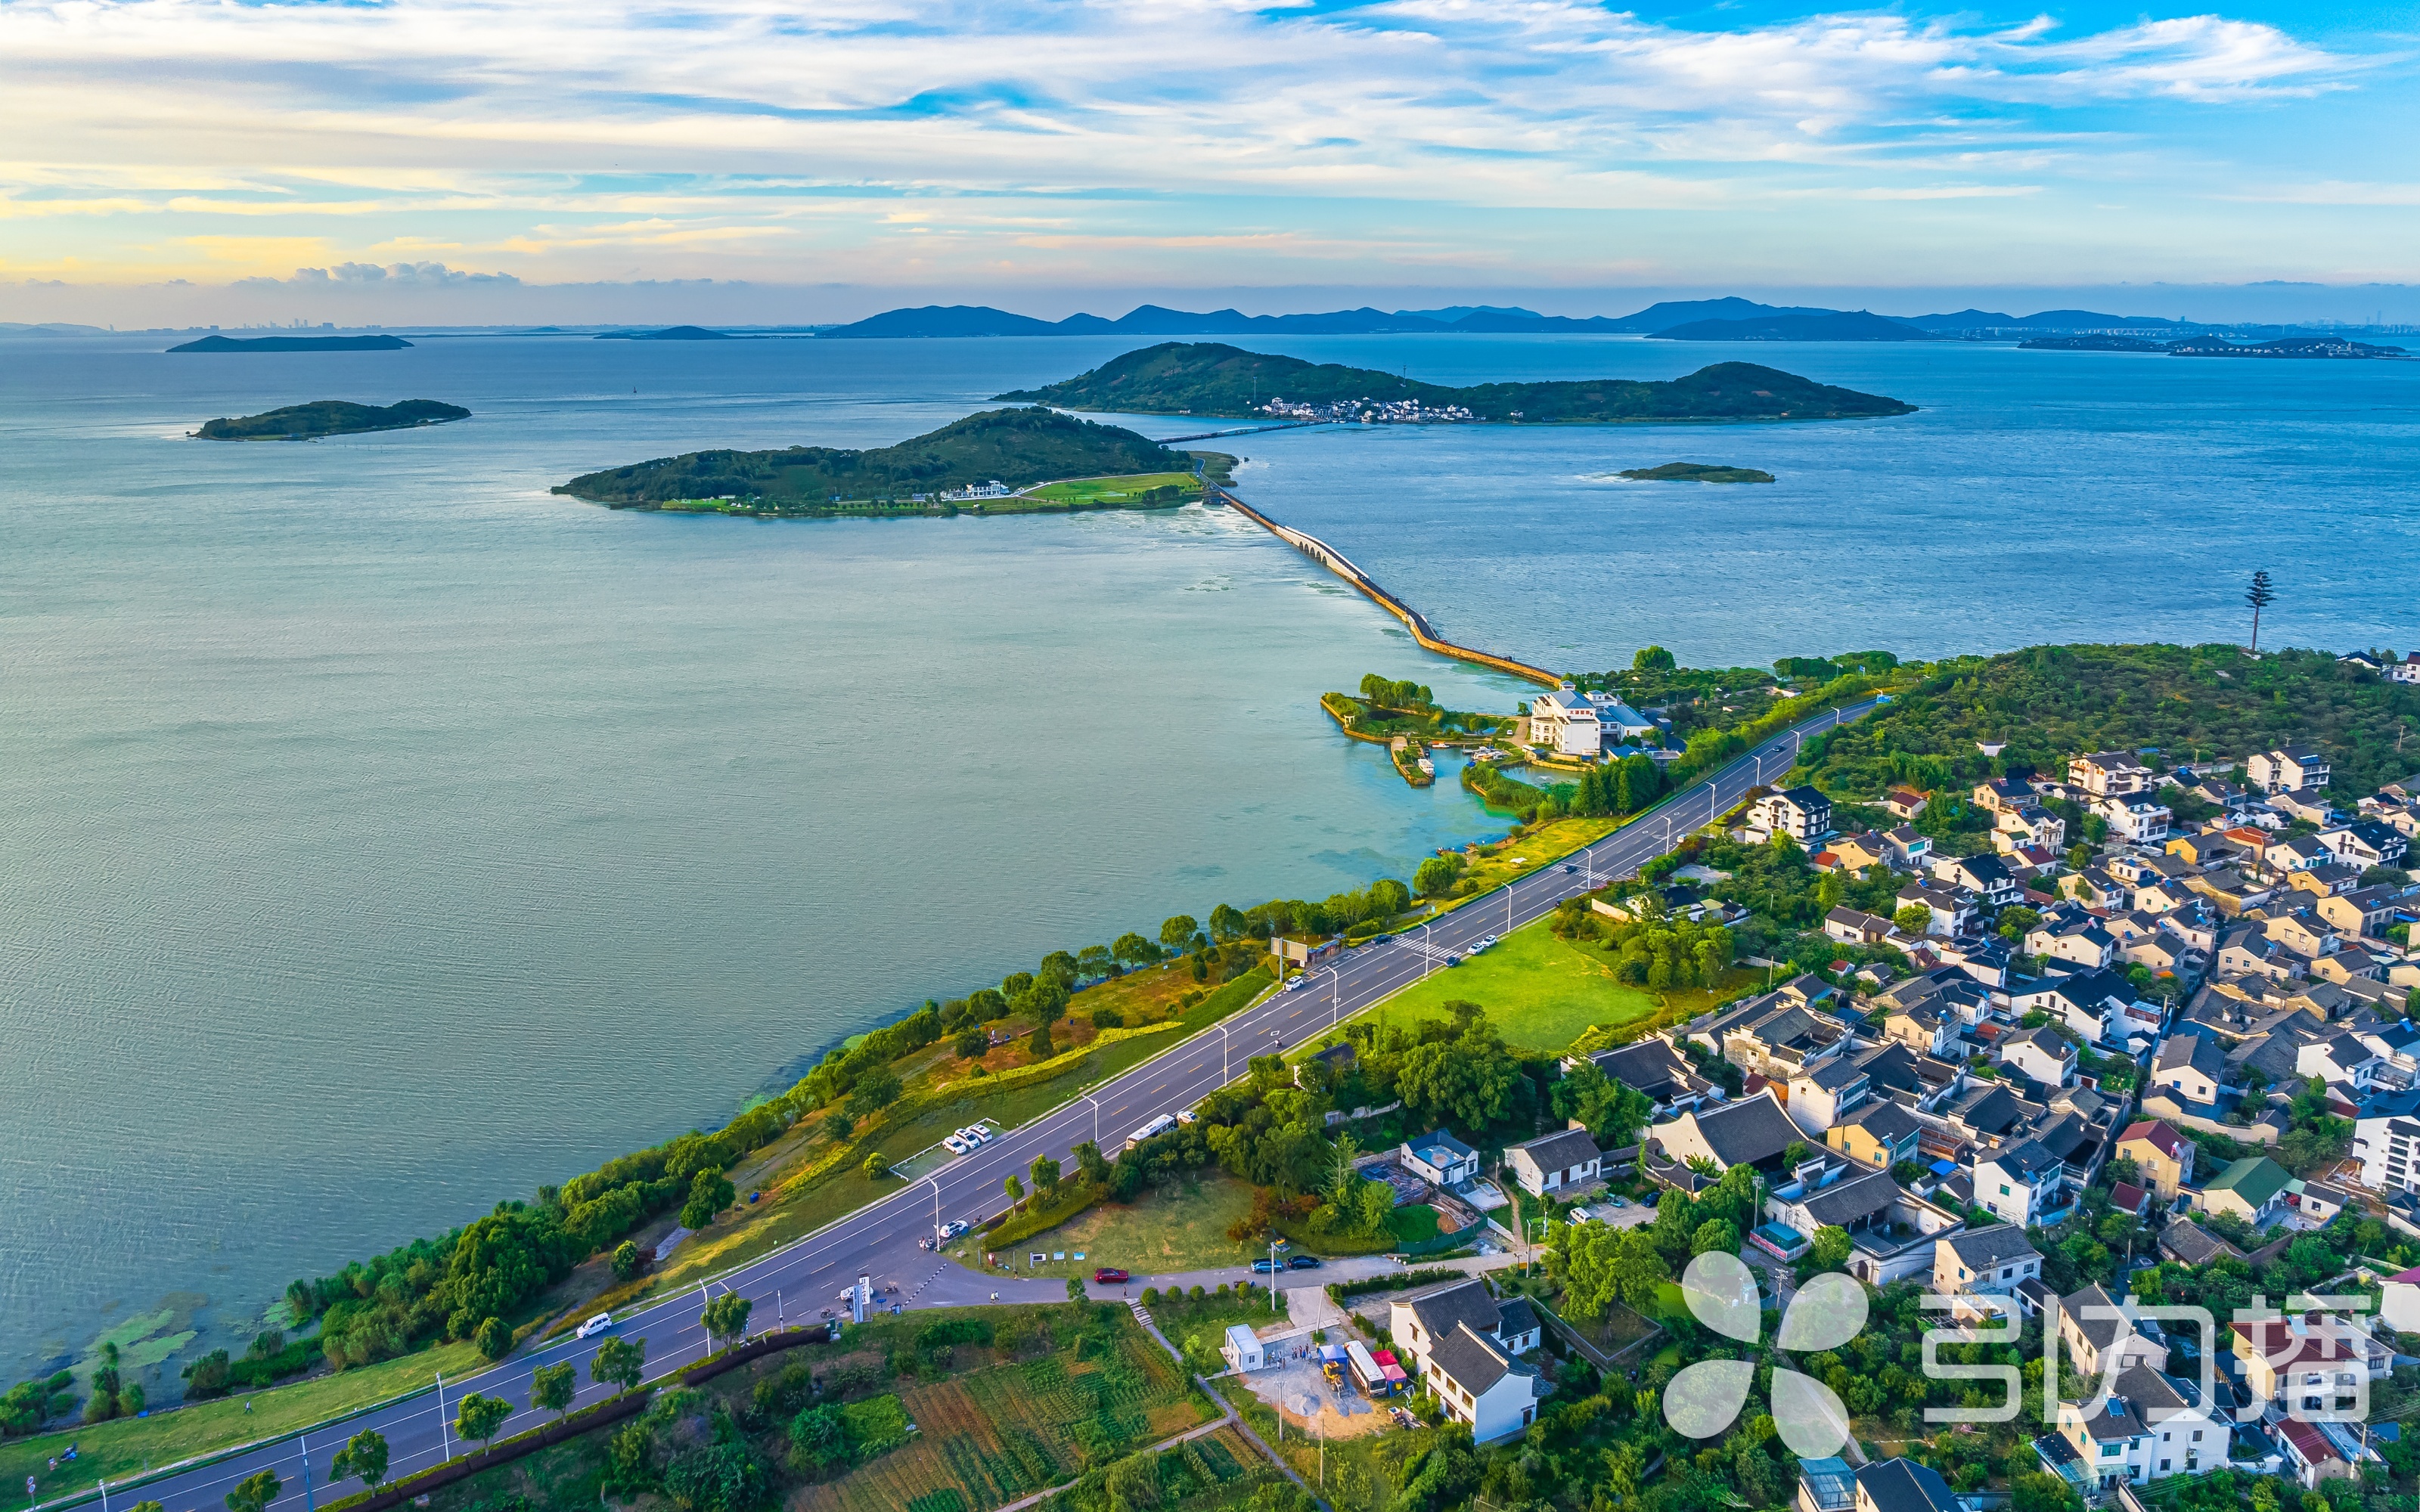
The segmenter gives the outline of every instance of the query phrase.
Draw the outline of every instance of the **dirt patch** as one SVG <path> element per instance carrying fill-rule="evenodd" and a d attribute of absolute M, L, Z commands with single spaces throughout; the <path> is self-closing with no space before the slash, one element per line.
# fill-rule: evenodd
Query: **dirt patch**
<path fill-rule="evenodd" d="M 1382 1433 L 1393 1425 L 1380 1405 L 1362 1396 L 1349 1384 L 1340 1388 L 1326 1381 L 1314 1356 L 1235 1378 L 1264 1403 L 1284 1416 L 1289 1427 L 1333 1440 Z"/>

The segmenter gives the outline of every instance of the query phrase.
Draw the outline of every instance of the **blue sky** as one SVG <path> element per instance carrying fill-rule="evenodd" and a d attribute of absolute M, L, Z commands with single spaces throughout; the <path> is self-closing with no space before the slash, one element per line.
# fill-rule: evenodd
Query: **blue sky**
<path fill-rule="evenodd" d="M 2154 285 L 2420 285 L 2420 170 L 2412 166 L 2420 11 L 2412 6 L 2241 4 L 1992 9 L 1692 4 L 1623 10 L 1560 0 L 1378 0 L 1278 7 L 1190 3 L 924 4 L 845 0 L 797 12 L 754 0 L 386 0 L 379 4 L 223 5 L 183 0 L 0 0 L 0 318 L 610 318 L 742 283 L 783 319 L 844 316 L 909 300 L 977 298 L 1047 314 L 1207 290 L 1250 305 L 1256 289 L 1432 302 L 1426 290 L 1530 291 L 1533 304 L 1612 308 L 1627 291 L 1839 289 L 1959 293 Z"/>

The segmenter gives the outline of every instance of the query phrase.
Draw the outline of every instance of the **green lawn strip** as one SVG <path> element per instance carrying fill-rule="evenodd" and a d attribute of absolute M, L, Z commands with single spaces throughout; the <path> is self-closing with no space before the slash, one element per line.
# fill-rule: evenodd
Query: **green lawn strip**
<path fill-rule="evenodd" d="M 1497 888 L 1552 865 L 1641 816 L 1634 816 L 1629 820 L 1597 817 L 1576 817 L 1552 820 L 1513 839 L 1496 843 L 1493 855 L 1484 855 L 1472 861 L 1464 875 L 1464 884 L 1478 884 L 1474 891 L 1443 903 L 1442 912 L 1493 903 L 1501 908 L 1502 899 L 1487 896 Z"/>
<path fill-rule="evenodd" d="M 264 1392 L 190 1405 L 146 1418 L 128 1418 L 26 1438 L 0 1440 L 0 1484 L 22 1488 L 26 1476 L 34 1476 L 44 1499 L 92 1488 L 98 1478 L 118 1479 L 259 1440 L 272 1438 L 431 1385 L 439 1370 L 459 1379 L 484 1365 L 473 1347 L 461 1342 Z M 73 1443 L 78 1458 L 52 1472 L 46 1462 Z"/>
<path fill-rule="evenodd" d="M 1050 483 L 1031 489 L 1019 497 L 1077 504 L 1120 501 L 1156 487 L 1173 487 L 1189 496 L 1198 496 L 1202 490 L 1201 481 L 1190 473 L 1169 472 L 1072 480 Z M 986 512 L 998 509 L 1010 501 L 985 501 Z"/>
<path fill-rule="evenodd" d="M 1249 1185 L 1221 1172 L 1211 1172 L 1190 1186 L 1183 1183 L 1146 1193 L 1131 1204 L 1102 1203 L 1054 1227 L 1005 1245 L 985 1235 L 982 1242 L 1011 1261 L 1017 1273 L 1046 1276 L 1089 1275 L 1098 1267 L 1116 1267 L 1141 1276 L 1245 1265 L 1259 1252 L 1227 1238 L 1224 1230 L 1249 1212 L 1252 1194 Z M 1066 1253 L 1071 1257 L 1028 1269 L 1027 1257 L 1032 1252 Z M 982 1250 L 970 1252 L 969 1263 L 980 1268 Z"/>
<path fill-rule="evenodd" d="M 1445 1016 L 1442 1004 L 1454 998 L 1481 1003 L 1510 1046 L 1539 1054 L 1560 1054 L 1578 1035 L 1598 1025 L 1620 1025 L 1652 1016 L 1658 1009 L 1657 995 L 1616 980 L 1614 959 L 1603 950 L 1558 939 L 1542 918 L 1502 937 L 1497 945 L 1452 968 L 1436 970 L 1388 1000 L 1385 1011 L 1399 1022 Z"/>
<path fill-rule="evenodd" d="M 1438 1215 L 1435 1209 L 1424 1204 L 1416 1204 L 1393 1209 L 1388 1216 L 1388 1228 L 1395 1239 L 1405 1243 L 1419 1243 L 1435 1238 L 1439 1230 Z"/>

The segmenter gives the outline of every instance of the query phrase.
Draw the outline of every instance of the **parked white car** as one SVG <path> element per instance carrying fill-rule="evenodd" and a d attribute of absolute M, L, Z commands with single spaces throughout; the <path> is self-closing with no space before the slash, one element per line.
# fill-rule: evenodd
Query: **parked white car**
<path fill-rule="evenodd" d="M 975 1144 L 988 1143 L 998 1136 L 996 1133 L 981 1123 L 969 1127 L 964 1133 Z"/>
<path fill-rule="evenodd" d="M 970 1147 L 963 1135 L 957 1133 L 954 1133 L 945 1136 L 941 1142 L 944 1147 L 954 1154 L 962 1155 L 968 1152 Z"/>
<path fill-rule="evenodd" d="M 595 1335 L 612 1331 L 615 1323 L 610 1313 L 601 1313 L 592 1317 L 580 1325 L 576 1332 L 576 1338 L 584 1340 Z"/>

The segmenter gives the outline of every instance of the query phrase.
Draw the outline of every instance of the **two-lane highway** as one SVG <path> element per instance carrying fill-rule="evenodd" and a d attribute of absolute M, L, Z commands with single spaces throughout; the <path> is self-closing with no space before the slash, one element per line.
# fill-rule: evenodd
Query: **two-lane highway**
<path fill-rule="evenodd" d="M 1044 1155 L 1070 1163 L 1074 1146 L 1090 1139 L 1113 1157 L 1129 1133 L 1158 1116 L 1186 1110 L 1241 1073 L 1250 1057 L 1302 1043 L 1437 969 L 1486 935 L 1507 933 L 1606 880 L 1626 876 L 1790 768 L 1803 741 L 1870 711 L 1877 700 L 1823 716 L 1772 740 L 1594 844 L 1379 947 L 1364 946 L 1312 972 L 1304 986 L 1280 992 L 863 1210 L 711 1284 L 710 1291 L 737 1290 L 753 1300 L 752 1332 L 785 1319 L 815 1321 L 862 1273 L 874 1276 L 882 1306 L 1061 1300 L 1065 1285 L 984 1275 L 920 1246 L 938 1219 L 979 1223 L 1007 1206 L 1001 1180 Z M 538 1427 L 548 1416 L 528 1407 L 532 1370 L 567 1359 L 576 1365 L 583 1407 L 610 1394 L 586 1379 L 598 1342 L 566 1339 L 511 1358 L 473 1377 L 435 1391 L 380 1406 L 306 1435 L 315 1496 L 324 1498 L 358 1490 L 358 1482 L 329 1486 L 327 1459 L 349 1433 L 375 1427 L 390 1443 L 392 1479 L 425 1470 L 465 1449 L 446 1422 L 466 1392 L 504 1396 L 517 1408 L 500 1438 Z M 290 1438 L 142 1484 L 140 1493 L 176 1512 L 218 1512 L 234 1484 L 261 1469 L 273 1469 L 284 1486 L 276 1512 L 304 1507 L 303 1441 Z M 706 1288 L 656 1303 L 619 1320 L 618 1334 L 645 1340 L 649 1380 L 710 1353 L 700 1321 Z"/>

